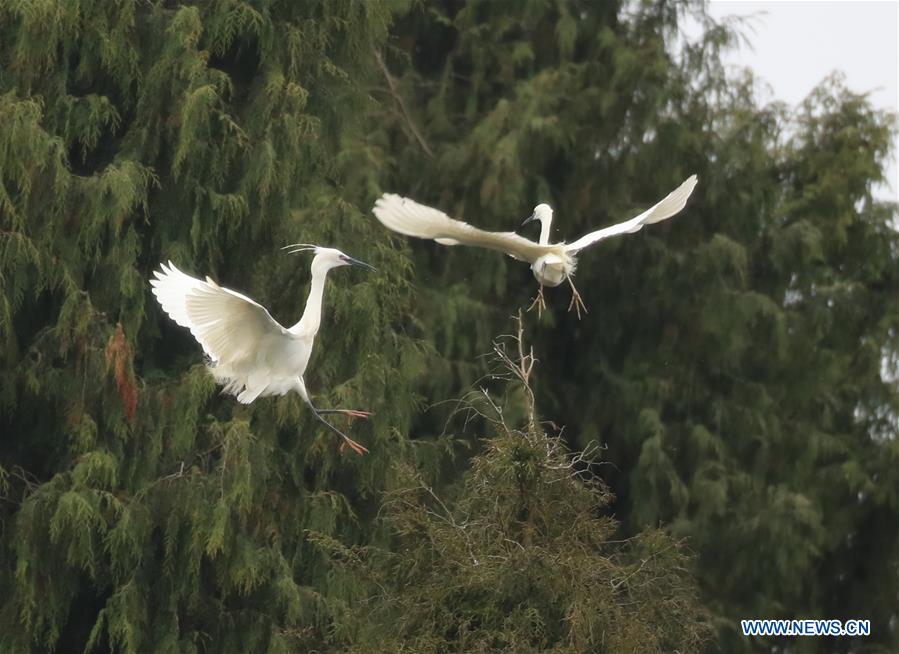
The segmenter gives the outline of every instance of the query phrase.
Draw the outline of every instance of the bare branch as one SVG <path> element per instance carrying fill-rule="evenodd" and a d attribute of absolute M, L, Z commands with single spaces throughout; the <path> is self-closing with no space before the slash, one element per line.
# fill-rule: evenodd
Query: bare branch
<path fill-rule="evenodd" d="M 417 128 L 411 118 L 404 101 L 397 88 L 396 81 L 390 73 L 380 53 L 377 49 L 373 49 L 374 57 L 384 76 L 388 85 L 391 94 L 395 101 L 404 120 L 421 147 L 429 157 L 433 158 L 434 154 L 422 135 Z"/>

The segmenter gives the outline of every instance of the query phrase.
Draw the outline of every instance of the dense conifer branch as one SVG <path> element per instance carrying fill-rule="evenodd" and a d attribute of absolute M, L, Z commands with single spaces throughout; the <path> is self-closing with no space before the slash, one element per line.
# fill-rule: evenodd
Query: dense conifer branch
<path fill-rule="evenodd" d="M 771 645 L 734 635 L 740 616 L 781 614 L 871 617 L 875 630 L 867 642 L 843 641 L 846 649 L 898 650 L 896 569 L 899 395 L 888 365 L 899 348 L 896 207 L 872 197 L 897 123 L 835 78 L 824 81 L 799 108 L 758 105 L 752 78 L 729 76 L 718 56 L 735 37 L 730 27 L 706 21 L 702 4 L 611 2 L 246 2 L 112 2 L 47 0 L 0 4 L 0 496 L 0 652 L 325 652 L 510 650 L 515 651 L 696 651 L 705 628 L 692 574 L 718 633 L 711 651 L 760 652 Z M 380 272 L 329 294 L 313 387 L 332 389 L 327 405 L 371 407 L 371 458 L 348 463 L 295 398 L 275 398 L 245 409 L 219 394 L 190 338 L 172 330 L 153 302 L 147 280 L 156 262 L 171 259 L 192 272 L 206 271 L 265 302 L 280 321 L 294 317 L 308 290 L 308 271 L 277 248 L 296 241 L 328 242 L 376 265 Z M 495 339 L 533 283 L 502 258 L 400 244 L 367 211 L 384 190 L 410 192 L 488 230 L 513 230 L 537 202 L 550 202 L 571 234 L 615 223 L 649 204 L 695 170 L 703 180 L 684 219 L 596 251 L 596 265 L 578 270 L 578 287 L 593 311 L 576 325 L 556 305 L 508 338 Z M 680 53 L 674 36 L 687 10 L 709 29 Z M 450 422 L 442 400 L 472 388 Z M 493 344 L 515 370 L 478 359 Z M 373 85 L 384 85 L 386 103 L 371 100 Z M 684 538 L 696 559 L 684 560 Z"/>

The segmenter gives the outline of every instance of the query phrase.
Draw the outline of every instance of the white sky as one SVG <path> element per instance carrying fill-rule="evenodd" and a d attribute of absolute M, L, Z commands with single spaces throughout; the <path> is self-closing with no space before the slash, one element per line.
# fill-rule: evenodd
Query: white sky
<path fill-rule="evenodd" d="M 752 47 L 744 46 L 727 54 L 725 64 L 750 68 L 772 87 L 773 95 L 760 98 L 764 102 L 774 98 L 796 105 L 822 80 L 836 69 L 845 73 L 847 87 L 856 92 L 869 92 L 872 105 L 899 112 L 899 0 L 837 1 L 815 0 L 754 1 L 746 0 L 710 0 L 709 11 L 716 20 L 730 15 L 755 16 L 742 28 Z M 899 191 L 899 138 L 897 138 L 888 176 L 892 189 L 878 189 L 876 196 L 896 201 Z"/>

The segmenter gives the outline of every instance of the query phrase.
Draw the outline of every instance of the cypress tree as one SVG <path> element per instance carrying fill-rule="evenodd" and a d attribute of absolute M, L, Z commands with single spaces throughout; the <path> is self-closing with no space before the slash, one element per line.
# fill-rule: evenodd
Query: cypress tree
<path fill-rule="evenodd" d="M 362 636 L 348 652 L 640 652 L 696 651 L 711 633 L 698 602 L 684 547 L 664 531 L 652 528 L 625 542 L 616 538 L 617 523 L 605 513 L 611 498 L 606 487 L 588 468 L 598 452 L 595 444 L 585 452 L 570 453 L 562 439 L 543 430 L 553 425 L 541 422 L 531 386 L 537 362 L 525 343 L 519 314 L 517 333 L 496 341 L 489 366 L 490 374 L 455 404 L 447 431 L 470 432 L 475 424 L 493 429 L 458 486 L 440 493 L 412 466 L 403 466 L 402 483 L 386 494 L 382 512 L 385 526 L 398 535 L 391 552 L 377 547 L 346 547 L 325 536 L 311 535 L 343 574 L 356 574 L 371 585 L 370 597 L 357 610 Z"/>
<path fill-rule="evenodd" d="M 404 333 L 402 317 L 411 312 L 404 259 L 372 238 L 379 231 L 344 193 L 340 148 L 364 127 L 359 114 L 372 104 L 366 86 L 378 73 L 370 52 L 385 39 L 391 9 L 383 4 L 327 2 L 120 3 L 79 1 L 0 4 L 0 280 L 2 352 L 0 560 L 0 651 L 257 652 L 319 651 L 338 636 L 353 580 L 333 580 L 303 532 L 308 528 L 352 543 L 377 536 L 366 527 L 372 508 L 393 474 L 387 462 L 407 455 L 405 434 L 416 404 L 414 377 L 422 347 Z M 166 319 L 149 293 L 150 270 L 169 258 L 191 273 L 207 274 L 264 302 L 282 322 L 302 311 L 309 261 L 281 253 L 278 247 L 298 240 L 334 245 L 382 267 L 380 276 L 335 275 L 326 293 L 326 319 L 307 379 L 322 403 L 364 405 L 379 416 L 369 427 L 354 425 L 354 433 L 373 453 L 355 460 L 340 454 L 332 436 L 318 428 L 296 396 L 261 401 L 245 408 L 217 394 L 193 339 Z"/>
<path fill-rule="evenodd" d="M 425 553 L 421 539 L 410 552 L 399 514 L 382 521 L 382 497 L 401 497 L 411 479 L 439 479 L 455 438 L 428 439 L 429 429 L 411 428 L 425 388 L 434 389 L 441 359 L 421 319 L 407 251 L 395 248 L 367 213 L 386 151 L 367 128 L 372 117 L 403 107 L 383 55 L 392 12 L 405 13 L 405 4 L 259 2 L 114 4 L 86 1 L 0 5 L 0 107 L 1 305 L 3 345 L 0 464 L 0 584 L 9 591 L 0 602 L 0 650 L 12 652 L 272 652 L 333 651 L 429 642 L 427 633 L 396 631 L 391 610 L 359 619 L 373 599 L 369 578 L 341 570 L 339 548 L 367 548 L 384 554 L 371 560 L 367 577 L 393 576 Z M 327 314 L 307 380 L 323 404 L 365 406 L 377 414 L 370 427 L 354 427 L 372 454 L 358 460 L 341 455 L 332 435 L 321 431 L 297 397 L 267 398 L 244 407 L 217 392 L 192 338 L 169 321 L 152 299 L 147 281 L 160 261 L 171 259 L 191 274 L 208 275 L 261 301 L 282 323 L 299 312 L 305 293 L 308 262 L 278 252 L 279 245 L 302 240 L 335 245 L 380 267 L 379 276 L 334 275 L 326 295 Z M 562 476 L 550 495 L 570 519 L 587 519 L 584 547 L 612 535 L 612 522 L 592 515 L 607 501 L 603 492 Z M 692 619 L 697 612 L 681 557 L 665 535 L 652 534 L 633 551 L 679 566 L 658 587 Z M 619 610 L 628 617 L 616 639 L 651 632 L 653 644 L 694 641 L 700 630 L 691 622 L 674 629 L 656 629 L 651 622 L 678 615 L 643 599 L 639 610 Z M 552 447 L 544 467 L 568 461 L 560 445 L 533 433 L 525 441 L 506 429 L 492 449 Z M 508 644 L 534 642 L 525 605 L 515 608 Z M 585 558 L 627 574 L 634 555 L 608 551 Z M 409 606 L 423 597 L 413 584 L 393 587 L 394 607 Z M 595 611 L 583 579 L 570 599 L 573 611 Z M 492 483 L 507 460 L 486 458 L 484 483 Z M 633 598 L 625 584 L 618 594 L 604 597 L 604 610 Z M 568 649 L 587 647 L 586 627 L 572 631 Z M 448 604 L 435 600 L 434 612 L 452 628 Z M 586 625 L 609 616 L 570 613 Z M 534 565 L 548 570 L 551 562 L 537 550 Z M 556 642 L 567 627 L 547 622 Z M 563 530 L 545 535 L 555 543 L 569 532 Z M 497 530 L 485 515 L 484 535 Z M 439 584 L 439 567 L 426 577 Z"/>
<path fill-rule="evenodd" d="M 695 550 L 700 596 L 719 629 L 713 648 L 755 652 L 776 644 L 744 639 L 735 632 L 740 617 L 871 617 L 874 645 L 896 648 L 897 555 L 896 208 L 872 197 L 896 123 L 833 77 L 797 108 L 756 103 L 753 78 L 726 75 L 717 55 L 735 39 L 732 27 L 710 22 L 699 3 L 527 2 L 103 2 L 0 2 L 0 545 L 0 651 L 363 651 L 374 642 L 395 650 L 409 639 L 425 651 L 476 646 L 580 651 L 596 645 L 547 609 L 550 596 L 597 624 L 616 616 L 622 646 L 645 634 L 643 650 L 697 647 L 704 632 L 679 541 Z M 333 245 L 380 268 L 377 276 L 334 275 L 308 382 L 321 404 L 371 408 L 377 418 L 352 434 L 373 452 L 363 460 L 343 457 L 295 397 L 269 398 L 244 408 L 217 394 L 194 341 L 159 311 L 145 282 L 162 259 L 251 295 L 283 322 L 298 315 L 307 289 L 308 261 L 279 254 L 278 247 L 298 240 Z M 486 228 L 510 230 L 540 201 L 554 205 L 559 240 L 626 218 L 696 171 L 701 184 L 682 216 L 584 255 L 576 280 L 591 313 L 581 321 L 566 313 L 566 293 L 547 293 L 551 311 L 525 321 L 541 368 L 533 402 L 510 401 L 503 424 L 479 419 L 445 433 L 445 411 L 423 407 L 457 395 L 489 370 L 480 356 L 537 289 L 528 270 L 495 254 L 414 242 L 387 233 L 367 212 L 381 191 L 401 192 Z M 443 518 L 477 515 L 476 544 L 489 557 L 500 552 L 492 539 L 533 529 L 550 501 L 563 520 L 534 530 L 533 549 L 520 556 L 531 576 L 513 577 L 501 561 L 475 571 Z M 608 465 L 583 465 L 586 482 L 545 472 L 572 460 L 564 446 L 532 426 L 527 407 L 560 424 L 572 451 L 598 441 Z M 558 548 L 571 560 L 603 567 L 593 582 L 568 575 L 564 590 L 550 577 L 545 545 L 561 537 L 587 544 L 587 553 Z M 624 584 L 617 596 L 602 585 L 639 569 L 643 558 L 666 568 L 651 603 Z M 677 29 L 686 11 L 706 24 L 698 42 L 682 44 Z M 512 488 L 521 455 L 544 473 Z M 486 518 L 490 487 L 509 488 L 499 513 Z M 521 514 L 523 487 L 533 490 L 535 514 Z M 382 595 L 394 602 L 365 620 L 363 613 Z M 515 582 L 523 578 L 536 592 L 531 605 Z M 461 555 L 442 561 L 433 545 Z M 840 638 L 834 652 L 862 646 Z M 794 647 L 815 650 L 822 642 L 807 639 Z M 506 606 L 509 622 L 487 606 Z"/>
<path fill-rule="evenodd" d="M 737 39 L 737 26 L 713 23 L 700 4 L 559 2 L 432 3 L 398 21 L 386 60 L 406 108 L 384 115 L 393 125 L 379 137 L 393 155 L 382 190 L 402 193 L 483 228 L 510 230 L 540 201 L 555 207 L 554 239 L 564 240 L 635 215 L 695 171 L 701 181 L 685 212 L 670 221 L 599 246 L 581 258 L 576 281 L 591 314 L 581 322 L 566 312 L 567 293 L 547 292 L 551 312 L 529 318 L 529 330 L 543 369 L 535 389 L 545 417 L 566 423 L 566 437 L 576 449 L 597 440 L 610 464 L 598 469 L 617 499 L 611 507 L 629 536 L 660 523 L 695 547 L 703 599 L 716 616 L 721 646 L 728 651 L 763 650 L 775 645 L 740 636 L 740 617 L 870 617 L 874 634 L 863 642 L 895 649 L 898 543 L 895 355 L 897 344 L 896 206 L 873 197 L 896 127 L 895 116 L 875 110 L 837 76 L 824 80 L 800 107 L 758 103 L 751 74 L 728 74 L 718 56 Z M 414 253 L 428 329 L 446 362 L 428 394 L 445 398 L 447 386 L 467 384 L 482 373 L 472 356 L 503 328 L 510 306 L 526 306 L 536 289 L 529 270 L 492 252 L 392 239 Z M 698 41 L 684 42 L 677 29 L 687 12 L 706 27 Z M 838 639 L 834 652 L 860 646 L 850 639 Z M 796 647 L 820 647 L 809 638 Z"/>

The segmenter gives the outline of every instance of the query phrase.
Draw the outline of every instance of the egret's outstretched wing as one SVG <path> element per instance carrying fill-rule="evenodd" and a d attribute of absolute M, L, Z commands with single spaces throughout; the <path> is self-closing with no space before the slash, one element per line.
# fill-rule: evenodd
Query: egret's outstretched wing
<path fill-rule="evenodd" d="M 698 180 L 696 175 L 692 175 L 677 188 L 650 209 L 630 220 L 592 232 L 565 246 L 566 251 L 570 253 L 576 252 L 592 244 L 604 239 L 621 234 L 632 233 L 640 230 L 644 225 L 659 222 L 673 216 L 682 210 L 696 185 Z"/>
<path fill-rule="evenodd" d="M 190 276 L 177 269 L 169 260 L 168 265 L 162 264 L 151 283 L 155 296 L 166 313 L 178 324 L 189 329 L 209 357 L 218 363 L 229 365 L 242 361 L 255 352 L 261 340 L 268 336 L 278 336 L 287 335 L 287 331 L 273 319 L 265 308 L 248 297 L 218 285 L 209 277 L 204 281 Z"/>
<path fill-rule="evenodd" d="M 541 245 L 513 232 L 491 232 L 479 229 L 461 221 L 453 219 L 441 211 L 394 194 L 384 194 L 375 204 L 373 212 L 380 222 L 392 230 L 405 235 L 434 240 L 444 245 L 465 245 L 482 247 L 503 252 L 517 259 L 533 263 L 541 256 L 558 249 L 558 246 Z"/>

